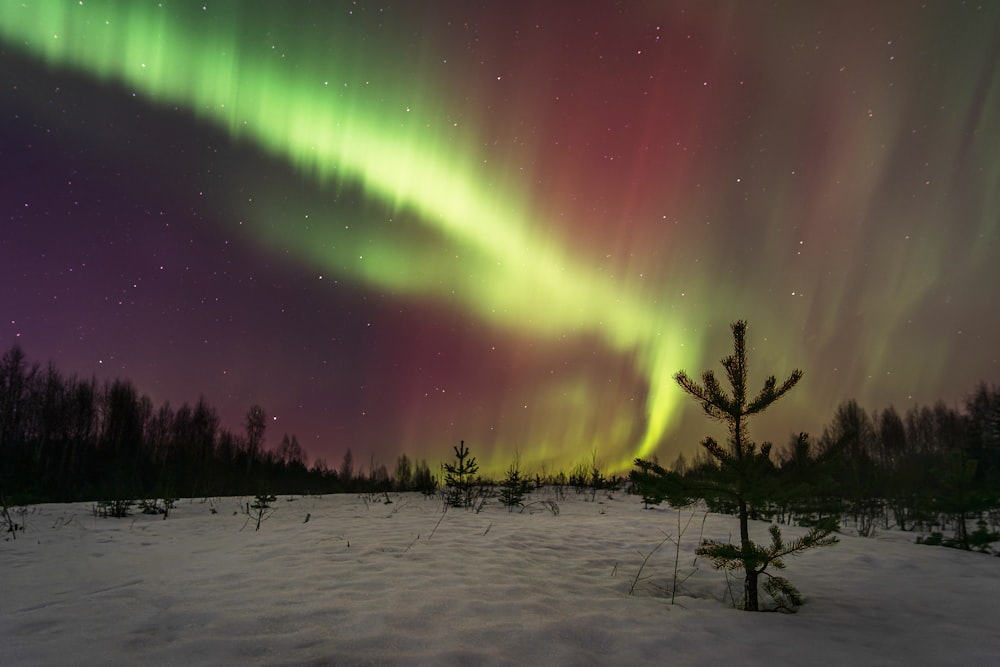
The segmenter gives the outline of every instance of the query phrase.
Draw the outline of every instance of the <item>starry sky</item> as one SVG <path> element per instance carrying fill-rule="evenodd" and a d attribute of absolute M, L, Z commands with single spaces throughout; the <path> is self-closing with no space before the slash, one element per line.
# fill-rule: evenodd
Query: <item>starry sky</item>
<path fill-rule="evenodd" d="M 679 369 L 697 376 L 731 351 L 730 322 L 747 319 L 752 386 L 800 367 L 806 374 L 796 389 L 750 427 L 753 436 L 783 445 L 794 431 L 820 433 L 839 403 L 852 398 L 868 409 L 959 401 L 981 381 L 1000 381 L 1000 230 L 1000 3 L 947 1 L 549 2 L 131 2 L 3 0 L 0 11 L 0 348 L 19 344 L 30 358 L 82 377 L 129 378 L 158 404 L 194 402 L 203 394 L 228 428 L 241 432 L 248 406 L 260 403 L 269 415 L 268 445 L 293 432 L 309 453 L 335 466 L 349 446 L 357 461 L 392 464 L 401 452 L 437 464 L 463 438 L 486 470 L 501 471 L 516 453 L 533 472 L 566 471 L 595 455 L 607 471 L 625 471 L 635 456 L 694 455 L 701 437 L 721 434 L 671 380 Z"/>

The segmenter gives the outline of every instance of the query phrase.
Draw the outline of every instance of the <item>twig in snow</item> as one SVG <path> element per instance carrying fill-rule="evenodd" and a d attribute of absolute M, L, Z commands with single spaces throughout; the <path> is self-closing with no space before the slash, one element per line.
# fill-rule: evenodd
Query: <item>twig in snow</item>
<path fill-rule="evenodd" d="M 448 505 L 444 505 L 444 510 L 443 508 L 442 514 L 435 526 L 428 537 L 428 541 L 432 538 L 438 527 L 443 520 L 447 512 Z"/>
<path fill-rule="evenodd" d="M 649 559 L 663 544 L 672 539 L 672 535 L 667 535 L 664 539 L 653 548 L 649 553 L 645 555 L 641 564 L 629 588 L 629 595 L 633 595 L 635 587 L 636 587 L 640 579 L 641 574 Z"/>

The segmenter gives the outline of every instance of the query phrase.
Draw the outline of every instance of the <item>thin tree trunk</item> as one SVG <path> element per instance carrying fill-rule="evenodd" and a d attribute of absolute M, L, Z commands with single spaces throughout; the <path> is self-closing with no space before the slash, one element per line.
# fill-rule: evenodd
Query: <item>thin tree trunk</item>
<path fill-rule="evenodd" d="M 745 611 L 758 611 L 759 604 L 758 601 L 758 577 L 759 573 L 753 568 L 746 570 L 745 587 Z"/>
<path fill-rule="evenodd" d="M 958 519 L 956 529 L 956 535 L 960 548 L 967 550 L 971 550 L 966 522 L 966 514 L 964 510 L 958 513 Z"/>
<path fill-rule="evenodd" d="M 750 540 L 748 526 L 748 510 L 746 500 L 742 496 L 738 500 L 740 526 L 741 546 L 743 555 L 745 575 L 744 594 L 744 610 L 749 611 L 758 611 L 758 593 L 757 589 L 758 575 L 753 557 L 753 545 Z"/>

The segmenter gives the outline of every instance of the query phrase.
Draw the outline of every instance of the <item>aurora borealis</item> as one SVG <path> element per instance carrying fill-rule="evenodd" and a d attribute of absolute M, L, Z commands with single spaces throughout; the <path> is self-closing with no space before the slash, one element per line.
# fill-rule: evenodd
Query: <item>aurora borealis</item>
<path fill-rule="evenodd" d="M 346 449 L 390 463 L 401 451 L 436 463 L 462 438 L 485 466 L 498 471 L 518 450 L 528 467 L 565 470 L 594 452 L 609 469 L 623 471 L 634 456 L 692 454 L 711 426 L 670 379 L 680 369 L 698 375 L 729 352 L 729 322 L 748 319 L 753 384 L 801 367 L 805 379 L 751 431 L 782 445 L 792 431 L 818 432 L 845 398 L 871 408 L 957 400 L 980 380 L 997 381 L 1000 323 L 995 294 L 1000 283 L 1000 4 L 918 3 L 449 2 L 409 3 L 63 2 L 26 0 L 0 4 L 0 71 L 3 81 L 3 226 L 0 232 L 0 346 L 21 345 L 29 356 L 81 375 L 129 377 L 156 401 L 193 402 L 202 393 L 233 429 L 253 402 L 273 416 L 268 442 L 293 431 L 310 454 L 335 464 Z"/>

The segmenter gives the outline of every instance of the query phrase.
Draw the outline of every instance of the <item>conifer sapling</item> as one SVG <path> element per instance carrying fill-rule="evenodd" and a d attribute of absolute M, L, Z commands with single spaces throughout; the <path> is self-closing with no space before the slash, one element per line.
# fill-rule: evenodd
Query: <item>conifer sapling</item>
<path fill-rule="evenodd" d="M 800 594 L 788 581 L 765 571 L 769 567 L 784 569 L 783 557 L 799 553 L 812 547 L 831 545 L 837 541 L 828 528 L 817 526 L 805 536 L 788 545 L 783 542 L 779 528 L 775 524 L 770 527 L 771 544 L 765 547 L 750 540 L 749 523 L 752 510 L 775 494 L 774 466 L 769 457 L 771 445 L 765 442 L 759 447 L 750 439 L 747 424 L 750 417 L 760 413 L 792 389 L 802 377 L 802 371 L 795 369 L 780 385 L 773 375 L 767 377 L 760 392 L 752 398 L 747 394 L 746 321 L 732 323 L 734 352 L 721 361 L 731 388 L 731 394 L 727 394 L 712 370 L 704 371 L 701 384 L 682 371 L 674 376 L 683 391 L 698 400 L 707 416 L 726 425 L 729 436 L 725 447 L 709 436 L 700 443 L 720 467 L 711 478 L 691 481 L 685 476 L 637 458 L 631 477 L 646 499 L 655 502 L 665 498 L 683 505 L 689 498 L 726 499 L 735 504 L 739 519 L 740 540 L 738 545 L 710 540 L 704 541 L 696 553 L 709 557 L 717 568 L 729 570 L 743 569 L 745 573 L 743 610 L 759 611 L 758 582 L 762 575 L 766 577 L 764 587 L 781 609 L 789 610 L 803 601 Z"/>

